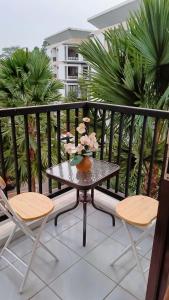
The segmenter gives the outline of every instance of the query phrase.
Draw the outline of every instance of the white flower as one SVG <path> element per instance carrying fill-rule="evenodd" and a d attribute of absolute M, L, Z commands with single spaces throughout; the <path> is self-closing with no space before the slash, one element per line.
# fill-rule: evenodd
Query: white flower
<path fill-rule="evenodd" d="M 84 146 L 80 144 L 78 144 L 78 146 L 76 148 L 77 153 L 80 154 L 81 154 L 81 153 L 84 148 Z"/>
<path fill-rule="evenodd" d="M 81 137 L 80 140 L 81 144 L 84 145 L 90 145 L 90 141 L 91 143 L 89 136 L 85 135 Z"/>
<path fill-rule="evenodd" d="M 64 144 L 65 151 L 69 154 L 75 154 L 77 152 L 76 149 L 76 148 L 74 144 L 68 143 L 69 144 Z"/>
<path fill-rule="evenodd" d="M 88 123 L 90 122 L 90 118 L 86 117 L 84 117 L 83 120 L 83 122 Z"/>
<path fill-rule="evenodd" d="M 82 134 L 86 132 L 86 127 L 84 123 L 80 123 L 78 127 L 75 129 L 81 134 Z"/>

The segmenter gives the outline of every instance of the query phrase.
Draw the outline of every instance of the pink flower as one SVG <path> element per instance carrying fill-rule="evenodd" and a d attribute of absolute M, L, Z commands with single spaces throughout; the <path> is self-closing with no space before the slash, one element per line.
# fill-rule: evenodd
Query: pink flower
<path fill-rule="evenodd" d="M 98 149 L 98 143 L 96 142 L 91 143 L 93 142 L 91 142 L 89 146 L 89 147 L 92 152 L 96 152 Z"/>
<path fill-rule="evenodd" d="M 80 144 L 78 144 L 78 146 L 76 148 L 77 153 L 80 154 L 81 154 L 81 153 L 84 148 L 84 146 Z"/>
<path fill-rule="evenodd" d="M 81 134 L 82 134 L 86 132 L 86 127 L 84 123 L 80 123 L 78 127 L 75 129 Z"/>
<path fill-rule="evenodd" d="M 89 136 L 90 139 L 93 143 L 97 141 L 96 138 L 96 133 L 94 132 L 92 132 Z"/>
<path fill-rule="evenodd" d="M 75 154 L 76 152 L 76 148 L 74 144 L 68 143 L 69 144 L 64 144 L 65 152 L 67 152 L 69 154 Z"/>
<path fill-rule="evenodd" d="M 72 135 L 70 132 L 66 132 L 66 136 L 69 137 Z"/>
<path fill-rule="evenodd" d="M 85 135 L 81 137 L 80 140 L 81 144 L 84 145 L 90 145 L 90 141 L 91 143 L 89 136 Z"/>

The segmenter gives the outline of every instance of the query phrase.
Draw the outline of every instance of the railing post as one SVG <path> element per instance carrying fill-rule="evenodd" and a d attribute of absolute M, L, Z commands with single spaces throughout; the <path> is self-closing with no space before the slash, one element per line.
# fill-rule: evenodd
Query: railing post
<path fill-rule="evenodd" d="M 160 187 L 159 198 L 159 206 L 155 234 L 151 262 L 147 289 L 146 300 L 164 300 L 164 295 L 168 284 L 169 272 L 169 240 L 168 236 L 169 230 L 169 203 L 168 199 L 169 189 L 169 131 L 168 136 L 166 148 L 165 153 L 165 158 L 164 162 L 163 173 Z"/>

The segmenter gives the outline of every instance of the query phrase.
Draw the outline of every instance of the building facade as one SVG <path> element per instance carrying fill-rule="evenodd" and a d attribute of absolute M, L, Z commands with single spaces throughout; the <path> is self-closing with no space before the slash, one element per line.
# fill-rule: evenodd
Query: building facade
<path fill-rule="evenodd" d="M 53 70 L 55 78 L 56 78 L 63 82 L 64 87 L 61 91 L 62 95 L 65 97 L 72 93 L 78 97 L 80 97 L 80 91 L 78 82 L 80 78 L 84 75 L 88 67 L 82 56 L 78 52 L 78 47 L 82 41 L 89 37 L 90 31 L 83 30 L 77 29 L 69 28 L 65 30 L 47 38 L 44 40 L 48 43 L 47 49 L 47 53 L 51 59 L 51 63 Z"/>
<path fill-rule="evenodd" d="M 64 87 L 61 91 L 62 95 L 68 97 L 72 92 L 78 97 L 80 97 L 80 90 L 78 81 L 86 72 L 88 66 L 83 57 L 78 52 L 78 46 L 85 40 L 90 37 L 97 37 L 106 48 L 106 43 L 104 39 L 104 31 L 109 28 L 112 28 L 117 26 L 121 23 L 125 24 L 126 19 L 130 16 L 130 13 L 136 12 L 140 4 L 141 0 L 128 0 L 121 3 L 120 4 L 89 18 L 88 22 L 93 25 L 96 29 L 90 31 L 86 30 L 70 28 L 64 30 L 55 34 L 45 39 L 48 45 L 47 48 L 47 53 L 51 59 L 51 63 L 55 77 L 63 82 Z"/>

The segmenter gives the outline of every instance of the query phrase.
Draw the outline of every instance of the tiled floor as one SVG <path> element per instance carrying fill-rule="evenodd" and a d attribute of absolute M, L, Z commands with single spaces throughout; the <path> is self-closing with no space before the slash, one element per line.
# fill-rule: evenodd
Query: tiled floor
<path fill-rule="evenodd" d="M 24 293 L 21 296 L 18 291 L 21 280 L 14 270 L 7 266 L 4 262 L 0 261 L 0 299 L 13 300 L 23 299 L 42 300 L 59 300 L 57 299 L 70 300 L 144 300 L 146 287 L 144 282 L 140 274 L 137 270 L 133 256 L 130 251 L 124 256 L 113 266 L 110 265 L 113 260 L 125 246 L 127 242 L 126 236 L 121 223 L 117 218 L 116 223 L 116 227 L 112 227 L 112 221 L 110 217 L 89 206 L 88 213 L 87 242 L 86 248 L 82 247 L 82 206 L 75 210 L 60 217 L 57 227 L 54 227 L 53 220 L 47 224 L 42 236 L 42 239 L 48 246 L 59 258 L 58 262 L 54 261 L 53 258 L 40 247 L 38 248 Z M 27 238 L 23 237 L 14 241 L 11 246 L 14 251 L 27 262 L 29 260 L 32 243 Z M 152 238 L 148 238 L 139 245 L 140 256 L 144 267 L 148 267 L 151 254 Z M 141 231 L 131 227 L 132 234 L 136 237 Z M 16 265 L 16 260 L 12 262 Z"/>

